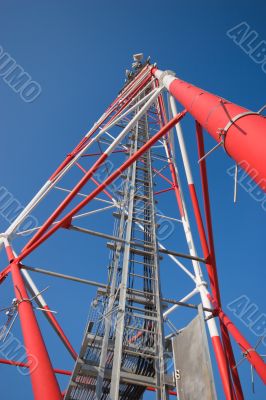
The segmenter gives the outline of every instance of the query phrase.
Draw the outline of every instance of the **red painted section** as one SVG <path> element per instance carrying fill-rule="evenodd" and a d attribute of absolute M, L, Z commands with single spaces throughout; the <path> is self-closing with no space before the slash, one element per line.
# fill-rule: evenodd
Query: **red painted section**
<path fill-rule="evenodd" d="M 242 117 L 228 129 L 225 139 L 225 148 L 228 154 L 238 163 L 245 161 L 248 164 L 242 166 L 246 171 L 265 192 L 266 190 L 266 164 L 265 160 L 266 148 L 266 118 L 261 115 L 247 115 Z M 169 89 L 170 93 L 174 96 L 216 141 L 220 141 L 219 132 L 225 128 L 228 122 L 238 115 L 244 113 L 249 112 L 249 110 L 221 98 L 191 84 L 179 79 L 175 79 L 170 85 Z"/>
<path fill-rule="evenodd" d="M 156 168 L 152 167 L 152 169 L 155 173 L 156 175 L 160 176 L 160 177 L 171 185 L 174 183 L 164 175 L 158 170 Z"/>
<path fill-rule="evenodd" d="M 51 215 L 43 225 L 37 232 L 30 240 L 24 248 L 23 251 L 27 249 L 28 248 L 40 238 L 52 224 L 77 194 L 80 190 L 97 170 L 102 163 L 106 160 L 107 156 L 108 155 L 104 153 L 94 164 L 86 173 L 83 177 L 74 188 L 66 197 L 60 205 Z"/>
<path fill-rule="evenodd" d="M 11 264 L 12 260 L 13 262 L 14 256 L 11 246 L 6 245 L 5 248 L 8 260 Z"/>
<path fill-rule="evenodd" d="M 113 199 L 112 195 L 110 194 L 109 193 L 107 190 L 103 190 L 103 193 L 105 193 L 107 197 L 111 200 Z M 77 165 L 81 170 L 85 175 L 87 171 L 77 162 L 74 164 Z M 101 184 L 93 177 L 91 177 L 92 182 L 93 182 L 98 186 Z M 101 156 L 104 153 L 100 153 Z"/>
<path fill-rule="evenodd" d="M 19 265 L 15 262 L 13 262 L 14 254 L 10 245 L 5 245 L 6 253 L 10 262 L 10 270 L 12 277 L 16 299 L 18 300 L 18 310 L 27 358 L 27 364 L 30 371 L 30 376 L 35 400 L 47 400 L 48 398 L 52 400 L 58 400 L 62 399 L 60 388 L 57 381 L 43 338 L 28 295 L 20 270 Z"/>
<path fill-rule="evenodd" d="M 201 179 L 202 193 L 206 223 L 206 228 L 207 228 L 209 248 L 213 274 L 213 280 L 214 278 L 213 287 L 213 294 L 215 303 L 219 306 L 221 305 L 221 301 L 217 270 L 216 265 L 216 259 L 215 254 L 213 232 L 212 227 L 212 223 L 209 194 L 206 164 L 205 158 L 199 165 Z M 198 153 L 200 159 L 204 154 L 204 145 L 202 133 L 202 128 L 200 124 L 196 121 L 196 131 L 198 147 Z"/>
<path fill-rule="evenodd" d="M 61 393 L 43 338 L 34 313 L 31 302 L 27 301 L 28 296 L 18 265 L 15 263 L 11 263 L 11 271 L 16 298 L 21 301 L 18 306 L 18 310 L 20 318 L 25 347 L 28 361 L 32 386 L 35 400 L 57 400 L 61 399 Z"/>
<path fill-rule="evenodd" d="M 158 195 L 164 193 L 174 190 L 174 189 L 173 185 L 172 187 L 165 189 L 163 189 L 154 193 L 154 195 Z"/>
<path fill-rule="evenodd" d="M 170 390 L 168 390 L 168 394 L 173 396 L 177 396 L 177 392 Z M 147 387 L 146 390 L 149 391 L 156 392 L 156 389 L 152 387 Z"/>
<path fill-rule="evenodd" d="M 75 360 L 76 360 L 78 356 L 71 344 L 67 338 L 64 332 L 56 319 L 54 315 L 49 308 L 47 304 L 44 308 L 48 312 L 45 312 L 45 315 L 54 328 L 61 339 L 67 348 L 74 359 Z M 6 251 L 9 261 L 12 261 L 14 257 L 13 252 L 11 246 L 6 246 Z"/>
<path fill-rule="evenodd" d="M 218 306 L 221 307 L 221 301 L 216 261 L 213 232 L 212 225 L 211 208 L 209 194 L 208 183 L 207 168 L 205 158 L 200 163 L 200 173 L 201 177 L 202 191 L 207 230 L 210 253 L 210 257 L 212 266 L 214 282 L 215 293 L 214 294 L 215 301 Z M 220 324 L 221 328 L 221 334 L 223 343 L 227 358 L 228 372 L 230 367 L 234 385 L 235 393 L 235 398 L 238 400 L 244 400 L 244 398 L 240 380 L 236 366 L 235 368 L 236 363 L 229 335 L 226 327 L 222 324 Z M 196 121 L 196 131 L 198 147 L 198 151 L 199 159 L 203 157 L 205 152 L 204 147 L 204 142 L 201 125 Z"/>
<path fill-rule="evenodd" d="M 243 352 L 247 351 L 246 355 L 247 359 L 253 366 L 264 383 L 266 385 L 266 364 L 257 352 L 253 348 L 249 343 L 242 335 L 225 313 L 221 309 L 219 312 L 219 317 L 221 321 L 227 328 L 229 332 L 233 337 L 240 347 Z"/>
<path fill-rule="evenodd" d="M 226 356 L 228 367 L 231 374 L 231 376 L 233 380 L 234 395 L 234 399 L 239 400 L 244 400 L 244 396 L 243 394 L 242 387 L 240 379 L 236 365 L 236 361 L 234 355 L 232 345 L 230 338 L 229 333 L 226 327 L 220 322 L 220 327 L 221 331 L 222 341 Z"/>
<path fill-rule="evenodd" d="M 206 236 L 203 222 L 198 199 L 194 184 L 189 184 L 189 190 L 192 203 L 196 221 L 200 238 L 201 242 L 201 244 L 204 256 L 205 259 L 209 259 L 210 254 Z M 213 274 L 211 266 L 210 267 L 210 274 L 209 274 L 211 278 L 211 285 L 212 287 L 214 283 L 213 278 Z M 206 264 L 209 265 L 211 264 Z M 212 290 L 213 292 L 213 287 Z"/>
<path fill-rule="evenodd" d="M 5 269 L 0 272 L 0 284 L 3 283 L 3 282 L 6 278 L 7 276 L 10 272 L 10 265 L 8 265 Z"/>
<path fill-rule="evenodd" d="M 217 299 L 217 291 L 219 294 L 219 289 L 218 282 L 215 270 L 215 266 L 213 263 L 213 259 L 211 256 L 203 222 L 198 199 L 194 184 L 189 184 L 189 190 L 190 194 L 195 217 L 200 239 L 202 250 L 203 250 L 204 258 L 208 260 L 206 266 L 210 282 L 211 291 Z M 228 361 L 225 356 L 225 352 L 222 346 L 219 335 L 214 341 L 212 341 L 222 382 L 225 395 L 226 395 L 226 399 L 234 399 L 234 395 L 230 376 L 229 371 Z M 217 302 L 214 300 L 215 306 L 217 306 Z M 228 397 L 228 393 L 229 393 L 231 397 Z M 238 399 L 241 400 L 241 397 Z"/>
<path fill-rule="evenodd" d="M 173 187 L 175 192 L 177 202 L 181 218 L 185 217 L 184 216 L 184 210 L 182 201 L 181 197 L 180 188 L 179 189 L 175 168 L 172 161 L 173 160 L 168 159 L 169 169 L 171 174 L 172 182 Z M 167 121 L 166 113 L 165 109 L 162 95 L 161 94 L 158 98 L 159 107 L 160 113 L 161 126 L 165 125 Z M 167 141 L 166 145 L 169 152 L 169 155 L 172 155 L 172 150 L 169 145 L 169 141 Z"/>
<path fill-rule="evenodd" d="M 228 377 L 228 371 L 227 364 L 225 359 L 224 352 L 221 341 L 219 336 L 213 336 L 212 339 L 211 337 L 217 363 L 222 381 L 224 391 L 226 398 L 226 400 L 233 400 L 233 395 L 230 383 L 230 379 Z"/>

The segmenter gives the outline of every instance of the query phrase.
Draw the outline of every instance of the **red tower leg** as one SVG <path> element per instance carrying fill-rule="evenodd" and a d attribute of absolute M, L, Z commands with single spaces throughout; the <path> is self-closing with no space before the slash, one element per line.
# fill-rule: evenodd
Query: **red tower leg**
<path fill-rule="evenodd" d="M 27 357 L 34 396 L 34 400 L 58 400 L 62 399 L 60 388 L 56 378 L 43 338 L 34 313 L 31 302 L 29 301 L 28 296 L 18 264 L 14 262 L 11 262 L 11 272 L 16 299 L 18 300 L 18 309 L 21 325 Z M 11 248 L 7 246 L 7 253 L 10 260 L 11 261 L 13 257 Z"/>

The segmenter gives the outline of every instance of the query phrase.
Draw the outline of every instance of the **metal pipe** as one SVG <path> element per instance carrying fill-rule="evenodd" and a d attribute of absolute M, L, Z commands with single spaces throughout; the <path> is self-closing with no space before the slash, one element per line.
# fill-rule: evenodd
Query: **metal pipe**
<path fill-rule="evenodd" d="M 4 364 L 12 366 L 16 366 L 22 368 L 29 368 L 30 366 L 30 364 L 28 363 L 21 362 L 13 360 L 5 359 L 0 358 L 0 364 Z M 53 371 L 55 372 L 53 373 L 60 374 L 70 376 L 72 375 L 72 371 L 63 370 L 61 369 L 56 369 L 56 367 Z"/>
<path fill-rule="evenodd" d="M 28 266 L 21 264 L 21 268 L 27 270 L 34 272 L 35 272 L 52 276 L 58 278 L 62 278 L 68 280 L 74 281 L 76 282 L 85 284 L 97 287 L 106 288 L 109 286 L 107 285 L 102 283 L 89 280 L 76 277 L 60 273 L 58 273 L 48 270 L 45 269 Z"/>
<path fill-rule="evenodd" d="M 153 67 L 152 72 L 157 79 L 161 80 L 163 84 L 168 90 L 172 94 L 217 142 L 220 142 L 222 136 L 224 139 L 224 147 L 229 156 L 233 158 L 251 177 L 265 192 L 266 190 L 266 165 L 265 161 L 266 147 L 266 118 L 258 112 L 252 112 L 245 108 L 230 102 L 182 80 L 176 77 L 169 71 L 163 72 Z"/>
<path fill-rule="evenodd" d="M 104 232 L 99 232 L 85 228 L 72 225 L 70 225 L 68 229 L 73 230 L 84 233 L 99 237 L 108 239 L 113 240 L 116 242 L 118 242 L 133 245 L 131 246 L 141 247 L 149 249 L 152 246 L 146 245 L 145 245 L 132 241 L 127 242 L 126 240 L 112 235 L 103 233 Z M 181 253 L 171 250 L 163 248 L 159 248 L 158 251 L 162 253 L 170 255 L 174 255 L 185 259 L 196 260 L 200 262 L 206 263 L 206 259 L 200 257 L 194 256 L 192 256 L 188 254 Z"/>
<path fill-rule="evenodd" d="M 172 312 L 181 305 L 182 307 L 183 303 L 184 303 L 196 294 L 200 293 L 199 292 L 197 288 L 194 288 L 192 291 L 182 298 L 179 302 L 175 302 L 175 304 L 166 311 L 164 312 L 163 317 L 165 318 Z M 197 306 L 196 307 L 197 309 Z"/>
<path fill-rule="evenodd" d="M 11 271 L 16 299 L 18 302 L 18 309 L 28 362 L 33 391 L 35 400 L 61 400 L 61 393 L 44 341 L 34 313 L 33 308 L 28 296 L 22 276 L 20 272 L 20 268 L 16 262 L 11 262 Z M 11 261 L 14 257 L 14 255 L 11 247 L 5 243 L 8 257 Z"/>
<path fill-rule="evenodd" d="M 54 315 L 49 307 L 45 301 L 42 295 L 36 286 L 29 274 L 24 268 L 21 271 L 24 277 L 25 282 L 27 287 L 34 297 L 36 302 L 39 306 L 44 315 L 47 319 L 63 343 L 66 348 L 69 352 L 74 360 L 76 360 L 78 356 L 67 337 Z"/>

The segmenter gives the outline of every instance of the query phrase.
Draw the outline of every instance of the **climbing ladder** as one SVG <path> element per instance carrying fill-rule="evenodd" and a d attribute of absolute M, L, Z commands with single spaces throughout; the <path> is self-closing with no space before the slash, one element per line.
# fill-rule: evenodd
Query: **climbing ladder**
<path fill-rule="evenodd" d="M 153 191 L 152 151 L 148 150 L 128 169 L 123 177 L 122 187 L 117 190 L 121 197 L 119 210 L 113 213 L 116 220 L 114 232 L 118 240 L 106 243 L 111 250 L 111 260 L 109 268 L 109 283 L 108 290 L 98 292 L 97 299 L 98 312 L 92 309 L 84 337 L 81 352 L 75 367 L 65 399 L 69 400 L 88 399 L 140 399 L 148 386 L 157 390 L 157 399 L 168 399 L 166 384 L 174 386 L 171 376 L 166 376 L 167 368 L 167 363 L 164 359 L 164 341 L 160 283 L 158 248 L 156 236 L 156 220 L 155 203 Z M 126 147 L 130 155 L 134 154 L 149 138 L 148 110 L 138 121 L 130 135 Z M 147 90 L 143 96 L 148 94 Z"/>

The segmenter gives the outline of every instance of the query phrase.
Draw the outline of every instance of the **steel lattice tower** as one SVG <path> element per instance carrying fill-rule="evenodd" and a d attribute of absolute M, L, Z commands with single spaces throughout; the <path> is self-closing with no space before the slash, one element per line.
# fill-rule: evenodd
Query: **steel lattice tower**
<path fill-rule="evenodd" d="M 161 301 L 158 253 L 156 234 L 155 209 L 153 190 L 153 176 L 150 150 L 149 150 L 126 170 L 119 193 L 121 197 L 120 205 L 114 216 L 119 222 L 115 224 L 114 237 L 119 239 L 108 243 L 112 251 L 110 266 L 109 291 L 100 294 L 99 299 L 103 308 L 94 320 L 90 318 L 83 343 L 84 351 L 81 360 L 77 362 L 68 393 L 65 399 L 82 399 L 86 393 L 87 398 L 93 398 L 96 391 L 98 398 L 140 398 L 147 386 L 160 388 L 160 398 L 165 398 L 164 371 L 164 351 L 163 318 L 161 310 Z M 148 109 L 139 119 L 131 132 L 125 147 L 130 156 L 137 152 L 149 139 Z M 151 92 L 151 84 L 133 103 L 137 104 Z M 82 377 L 91 374 L 84 384 L 75 385 L 76 382 L 82 382 Z M 86 361 L 93 363 L 93 367 L 90 372 Z M 93 373 L 95 364 L 98 368 L 97 374 Z M 138 107 L 134 113 L 134 117 L 140 111 Z M 99 319 L 99 315 L 107 315 Z"/>
<path fill-rule="evenodd" d="M 237 167 L 244 160 L 258 171 L 254 179 L 265 190 L 265 119 L 260 113 L 252 112 L 176 78 L 171 71 L 162 72 L 139 54 L 134 56 L 132 70 L 127 72 L 126 83 L 115 100 L 75 148 L 70 153 L 28 205 L 1 236 L 1 246 L 5 246 L 9 262 L 0 275 L 1 283 L 11 274 L 16 298 L 8 309 L 8 317 L 0 337 L 7 336 L 18 313 L 28 359 L 25 364 L 16 360 L 1 360 L 2 363 L 29 368 L 35 400 L 142 399 L 145 390 L 155 391 L 157 400 L 167 400 L 171 394 L 181 400 L 200 398 L 212 399 L 216 398 L 205 332 L 206 325 L 211 340 L 226 399 L 239 400 L 244 398 L 229 334 L 236 341 L 245 357 L 266 384 L 266 366 L 261 356 L 246 340 L 222 309 L 216 264 L 206 164 L 206 156 L 221 146 L 236 162 Z M 54 234 L 62 229 L 95 237 L 105 241 L 110 252 L 107 273 L 107 283 L 91 281 L 88 277 L 70 276 L 27 265 L 26 258 Z M 91 285 L 97 288 L 91 307 L 80 350 L 77 354 L 31 276 L 31 271 Z M 34 301 L 44 314 L 75 361 L 73 372 L 53 368 L 34 310 Z M 171 260 L 191 281 L 191 290 L 181 299 L 170 299 L 161 290 L 162 258 Z M 194 182 L 188 154 L 180 122 L 189 113 L 194 118 L 204 207 L 202 211 Z M 30 214 L 54 192 L 64 195 L 51 214 L 45 217 L 40 227 L 22 230 L 21 226 Z M 197 316 L 186 326 L 170 326 L 169 315 L 178 308 L 199 310 Z M 205 377 L 192 390 L 189 380 L 196 379 L 194 374 L 196 359 L 191 361 L 191 349 L 198 342 L 197 355 L 207 364 Z M 114 231 L 107 233 L 99 222 L 99 229 L 93 229 L 87 222 L 86 217 L 110 211 Z M 168 246 L 167 220 L 179 225 L 178 232 L 182 232 L 187 248 L 185 252 L 178 242 L 174 249 Z M 170 216 L 160 211 L 157 204 L 157 195 L 172 191 L 178 205 Z M 204 153 L 203 128 L 219 143 L 210 151 Z M 56 378 L 56 373 L 69 374 L 69 386 L 62 392 Z M 15 254 L 15 243 L 25 232 L 31 234 L 30 240 Z M 70 173 L 76 168 L 84 174 L 81 179 Z M 198 296 L 200 305 L 187 303 L 193 296 Z M 193 233 L 190 222 L 193 217 L 198 231 Z M 71 180 L 72 189 L 64 186 L 65 177 Z M 187 207 L 185 192 L 190 196 L 192 208 Z M 202 248 L 198 254 L 195 244 L 196 235 Z M 176 99 L 184 109 L 177 112 Z M 87 208 L 102 203 L 102 208 Z M 179 358 L 182 351 L 185 356 L 180 364 Z M 184 170 L 184 180 L 180 174 L 181 165 Z"/>

